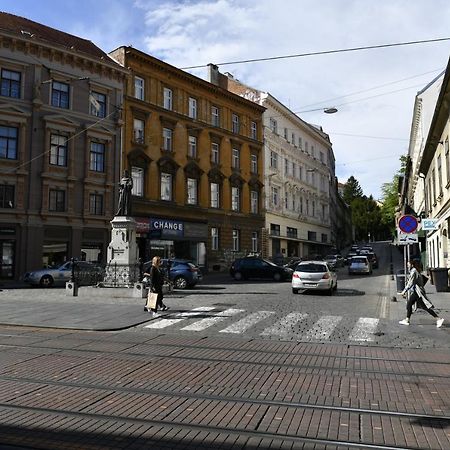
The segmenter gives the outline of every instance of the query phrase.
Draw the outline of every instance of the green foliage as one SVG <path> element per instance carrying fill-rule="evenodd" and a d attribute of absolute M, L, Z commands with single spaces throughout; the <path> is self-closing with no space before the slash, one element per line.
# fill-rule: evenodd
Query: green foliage
<path fill-rule="evenodd" d="M 353 199 L 350 205 L 352 212 L 352 219 L 355 230 L 355 238 L 359 241 L 364 241 L 369 239 L 380 239 L 385 236 L 385 231 L 381 219 L 381 210 L 377 203 L 372 197 L 361 196 Z"/>
<path fill-rule="evenodd" d="M 351 205 L 352 201 L 357 198 L 361 198 L 363 195 L 363 191 L 359 183 L 355 177 L 354 176 L 350 176 L 344 186 L 343 193 L 343 198 L 346 203 L 350 205 Z"/>

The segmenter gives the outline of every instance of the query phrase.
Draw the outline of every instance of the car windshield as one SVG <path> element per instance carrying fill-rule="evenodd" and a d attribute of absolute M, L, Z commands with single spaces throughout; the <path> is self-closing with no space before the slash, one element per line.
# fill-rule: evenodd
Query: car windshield
<path fill-rule="evenodd" d="M 367 262 L 367 258 L 361 258 L 355 257 L 353 258 L 352 259 L 352 263 L 365 263 Z"/>
<path fill-rule="evenodd" d="M 337 259 L 337 256 L 335 255 L 329 255 L 325 256 L 325 259 L 328 260 L 332 260 Z"/>
<path fill-rule="evenodd" d="M 310 263 L 306 264 L 299 264 L 296 269 L 296 271 L 304 272 L 309 273 L 317 273 L 326 272 L 327 270 L 326 266 L 322 264 Z"/>

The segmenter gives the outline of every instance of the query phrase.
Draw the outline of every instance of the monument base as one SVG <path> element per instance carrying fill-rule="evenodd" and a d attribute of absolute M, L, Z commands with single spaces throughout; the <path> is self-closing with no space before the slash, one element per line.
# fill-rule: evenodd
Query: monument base
<path fill-rule="evenodd" d="M 140 275 L 140 269 L 139 264 L 123 264 L 112 262 L 106 266 L 106 272 L 103 283 L 102 281 L 101 285 L 105 287 L 126 287 L 130 288 L 134 287 L 134 284 L 139 281 Z"/>

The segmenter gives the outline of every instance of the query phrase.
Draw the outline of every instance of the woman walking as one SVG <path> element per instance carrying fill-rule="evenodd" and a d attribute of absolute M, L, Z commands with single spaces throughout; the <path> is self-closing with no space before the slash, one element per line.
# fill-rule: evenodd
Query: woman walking
<path fill-rule="evenodd" d="M 437 319 L 436 321 L 436 325 L 439 329 L 442 325 L 445 319 L 439 317 L 433 308 L 434 308 L 433 304 L 430 302 L 425 293 L 423 277 L 420 271 L 420 262 L 413 260 L 407 262 L 409 273 L 407 283 L 401 294 L 405 298 L 409 292 L 406 308 L 407 312 L 407 317 L 399 322 L 401 325 L 409 325 L 412 312 L 419 308 L 424 310 Z"/>
<path fill-rule="evenodd" d="M 150 286 L 151 291 L 158 294 L 157 300 L 155 308 L 150 311 L 153 315 L 156 314 L 159 306 L 163 312 L 169 309 L 163 302 L 163 292 L 164 276 L 162 271 L 160 268 L 161 263 L 161 259 L 158 255 L 152 258 L 152 265 L 149 273 L 144 273 L 144 276 L 150 277 Z M 145 310 L 148 311 L 148 307 L 144 307 Z"/>

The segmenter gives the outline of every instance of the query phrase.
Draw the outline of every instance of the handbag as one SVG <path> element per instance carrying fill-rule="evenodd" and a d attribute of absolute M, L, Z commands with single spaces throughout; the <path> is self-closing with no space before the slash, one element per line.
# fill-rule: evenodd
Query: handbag
<path fill-rule="evenodd" d="M 149 292 L 148 294 L 146 307 L 148 308 L 146 309 L 156 309 L 156 306 L 158 297 L 158 293 L 153 292 Z"/>
<path fill-rule="evenodd" d="M 426 284 L 429 280 L 429 279 L 426 275 L 422 274 L 421 273 L 422 279 L 422 285 L 425 286 Z"/>

